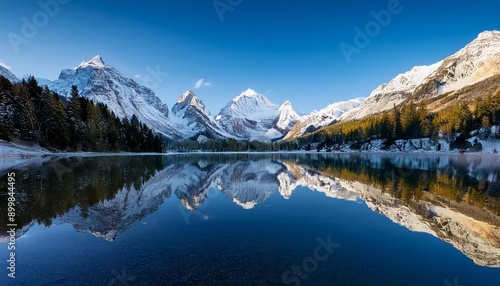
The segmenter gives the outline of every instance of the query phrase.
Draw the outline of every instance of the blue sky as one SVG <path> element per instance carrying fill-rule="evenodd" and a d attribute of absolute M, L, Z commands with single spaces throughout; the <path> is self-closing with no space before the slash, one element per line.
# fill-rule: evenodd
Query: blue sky
<path fill-rule="evenodd" d="M 61 69 L 74 67 L 98 54 L 109 64 L 140 83 L 151 87 L 162 100 L 171 107 L 182 93 L 191 88 L 215 114 L 230 100 L 248 88 L 252 88 L 279 105 L 289 99 L 298 112 L 306 113 L 334 102 L 369 95 L 374 88 L 416 65 L 430 65 L 457 51 L 485 30 L 500 30 L 500 1 L 365 0 L 341 1 L 316 0 L 300 1 L 272 0 L 194 0 L 157 1 L 52 0 L 30 1 L 0 0 L 0 62 L 11 67 L 11 71 L 20 78 L 28 74 L 56 80 Z M 367 41 L 356 41 L 357 30 L 367 34 Z M 342 47 L 353 48 L 346 52 Z"/>

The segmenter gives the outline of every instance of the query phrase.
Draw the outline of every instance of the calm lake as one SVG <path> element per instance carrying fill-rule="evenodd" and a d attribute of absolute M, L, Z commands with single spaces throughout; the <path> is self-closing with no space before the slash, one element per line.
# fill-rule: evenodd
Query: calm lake
<path fill-rule="evenodd" d="M 47 159 L 20 167 L 8 168 L 1 171 L 0 192 L 0 247 L 1 285 L 352 285 L 500 285 L 500 155 L 471 155 L 291 154 L 212 154 L 149 156 L 106 156 Z M 16 204 L 15 279 L 8 277 L 9 242 L 7 206 L 8 202 L 8 175 L 15 172 Z"/>

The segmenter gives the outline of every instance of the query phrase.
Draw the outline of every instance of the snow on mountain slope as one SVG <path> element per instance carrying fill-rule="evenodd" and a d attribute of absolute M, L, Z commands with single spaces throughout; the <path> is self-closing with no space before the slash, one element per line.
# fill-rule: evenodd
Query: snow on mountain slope
<path fill-rule="evenodd" d="M 216 121 L 229 133 L 238 138 L 250 140 L 269 141 L 272 139 L 281 137 L 283 132 L 275 128 L 275 123 L 279 122 L 279 115 L 280 117 L 279 107 L 264 96 L 251 89 L 248 89 L 228 103 L 219 113 L 216 117 Z M 291 106 L 284 106 L 282 115 L 288 111 L 290 116 L 295 116 L 290 112 Z M 283 119 L 284 123 L 287 119 Z"/>
<path fill-rule="evenodd" d="M 432 94 L 442 93 L 457 90 L 463 87 L 473 84 L 500 73 L 500 31 L 485 31 L 481 33 L 470 43 L 451 56 L 446 58 L 432 76 L 426 81 L 433 81 L 439 83 L 440 87 L 439 92 L 435 88 Z"/>
<path fill-rule="evenodd" d="M 231 138 L 232 136 L 223 130 L 214 119 L 210 112 L 206 108 L 203 102 L 195 95 L 193 91 L 189 90 L 183 94 L 172 108 L 172 114 L 175 116 L 170 118 L 172 120 L 176 120 L 178 126 L 183 126 L 182 130 L 184 137 L 193 139 L 200 138 L 202 136 L 213 139 L 218 139 Z"/>
<path fill-rule="evenodd" d="M 0 75 L 6 78 L 10 81 L 13 82 L 17 82 L 18 80 L 16 76 L 12 73 L 5 67 L 0 64 Z"/>
<path fill-rule="evenodd" d="M 378 113 L 390 109 L 404 101 L 409 95 L 413 93 L 418 86 L 423 82 L 423 80 L 436 71 L 442 62 L 439 62 L 429 66 L 415 66 L 409 71 L 398 75 L 390 81 L 381 85 L 371 92 L 370 96 L 359 106 L 345 113 L 340 119 L 344 120 L 358 119 L 368 115 Z"/>
<path fill-rule="evenodd" d="M 236 97 L 223 108 L 219 114 L 223 116 L 244 117 L 254 120 L 265 118 L 273 118 L 277 116 L 278 112 L 278 106 L 270 101 L 269 99 L 262 95 L 251 89 L 248 89 Z"/>
<path fill-rule="evenodd" d="M 324 108 L 319 111 L 314 111 L 307 115 L 301 117 L 291 129 L 285 137 L 284 139 L 287 140 L 296 138 L 308 132 L 314 131 L 322 127 L 330 124 L 339 119 L 342 115 L 351 110 L 362 104 L 364 98 L 359 97 L 351 100 L 339 102 L 331 104 Z"/>
<path fill-rule="evenodd" d="M 300 118 L 300 117 L 295 111 L 292 106 L 291 102 L 287 100 L 282 104 L 278 110 L 278 116 L 277 121 L 275 125 L 275 128 L 280 131 L 283 132 L 290 130 Z"/>
<path fill-rule="evenodd" d="M 162 102 L 151 89 L 140 85 L 130 78 L 126 77 L 110 65 L 106 64 L 100 56 L 96 56 L 89 61 L 85 61 L 73 69 L 62 70 L 58 79 L 54 81 L 39 78 L 39 84 L 48 85 L 50 89 L 61 95 L 69 97 L 73 85 L 77 86 L 81 96 L 105 104 L 120 118 L 129 118 L 135 114 L 142 123 L 172 139 L 180 140 L 185 139 L 201 140 L 205 138 L 216 139 L 225 139 L 229 138 L 266 141 L 281 137 L 285 134 L 298 117 L 289 102 L 284 103 L 280 108 L 264 96 L 250 89 L 245 91 L 235 98 L 222 109 L 215 120 L 201 100 L 191 91 L 184 93 L 173 107 L 170 114 L 168 106 Z"/>
<path fill-rule="evenodd" d="M 454 54 L 430 66 L 416 66 L 409 71 L 399 75 L 387 83 L 381 85 L 373 91 L 363 104 L 342 116 L 341 120 L 347 120 L 358 119 L 368 115 L 377 113 L 388 110 L 394 106 L 400 104 L 409 96 L 413 93 L 419 91 L 420 95 L 417 99 L 429 98 L 444 93 L 458 90 L 464 87 L 481 81 L 495 75 L 500 74 L 500 31 L 485 31 L 479 34 L 477 38 Z"/>
<path fill-rule="evenodd" d="M 168 120 L 169 113 L 168 106 L 162 102 L 154 93 L 151 89 L 140 85 L 130 78 L 127 78 L 111 66 L 107 65 L 100 56 L 96 56 L 89 61 L 83 62 L 75 68 L 62 70 L 58 79 L 51 82 L 43 83 L 48 85 L 50 89 L 64 96 L 69 97 L 72 85 L 76 85 L 81 95 L 96 102 L 100 102 L 105 104 L 120 118 L 130 118 L 135 114 L 142 123 L 144 123 L 154 130 L 174 139 L 182 138 L 182 134 L 178 130 L 182 129 Z"/>

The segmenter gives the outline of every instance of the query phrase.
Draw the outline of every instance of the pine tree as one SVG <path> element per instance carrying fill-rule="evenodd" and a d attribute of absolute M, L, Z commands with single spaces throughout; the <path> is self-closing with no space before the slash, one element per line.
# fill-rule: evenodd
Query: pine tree
<path fill-rule="evenodd" d="M 153 151 L 158 153 L 162 153 L 164 149 L 162 141 L 160 137 L 161 136 L 156 135 L 154 138 L 154 149 Z"/>
<path fill-rule="evenodd" d="M 9 119 L 12 123 L 12 133 L 20 139 L 33 141 L 37 139 L 39 134 L 38 131 L 39 128 L 33 103 L 30 99 L 28 83 L 23 79 L 21 83 L 17 87 L 13 89 L 13 96 L 8 104 L 10 106 L 7 116 L 12 117 Z"/>
<path fill-rule="evenodd" d="M 380 120 L 380 137 L 384 139 L 392 138 L 392 131 L 394 128 L 391 123 L 391 120 L 388 113 L 383 113 Z"/>
<path fill-rule="evenodd" d="M 71 141 L 75 144 L 86 140 L 87 129 L 84 118 L 84 114 L 83 109 L 81 105 L 81 99 L 79 95 L 77 87 L 73 85 L 71 92 L 71 97 L 70 102 L 67 109 L 67 116 L 70 126 L 71 124 L 72 130 Z"/>
<path fill-rule="evenodd" d="M 392 111 L 391 122 L 394 129 L 393 130 L 394 137 L 392 138 L 399 139 L 403 137 L 401 123 L 401 114 L 399 110 L 396 106 L 394 106 Z"/>
<path fill-rule="evenodd" d="M 37 112 L 38 121 L 40 125 L 40 141 L 44 144 L 55 145 L 56 147 L 63 148 L 69 144 L 70 140 L 70 129 L 67 120 L 67 115 L 58 97 L 45 86 L 40 97 L 40 100 L 37 100 L 38 103 Z"/>
<path fill-rule="evenodd" d="M 3 91 L 11 91 L 13 87 L 11 82 L 6 78 L 4 76 L 0 75 L 0 92 Z"/>
<path fill-rule="evenodd" d="M 86 119 L 86 124 L 87 130 L 86 137 L 87 139 L 91 144 L 94 148 L 97 148 L 97 139 L 98 133 L 97 126 L 98 116 L 97 111 L 92 101 L 88 101 L 86 107 L 87 114 Z"/>
<path fill-rule="evenodd" d="M 432 126 L 431 122 L 428 117 L 428 112 L 426 107 L 424 103 L 420 102 L 418 106 L 418 111 L 417 109 L 419 125 L 419 133 L 418 137 L 430 137 L 432 134 Z"/>
<path fill-rule="evenodd" d="M 403 106 L 401 112 L 401 124 L 402 134 L 403 138 L 417 138 L 419 134 L 419 119 L 417 115 L 415 103 L 411 102 Z"/>

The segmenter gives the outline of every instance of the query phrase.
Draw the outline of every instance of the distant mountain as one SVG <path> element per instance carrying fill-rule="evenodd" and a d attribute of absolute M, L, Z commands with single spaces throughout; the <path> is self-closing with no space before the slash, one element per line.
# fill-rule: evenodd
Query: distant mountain
<path fill-rule="evenodd" d="M 290 102 L 285 102 L 280 108 L 265 97 L 250 89 L 244 92 L 235 98 L 223 108 L 216 118 L 207 110 L 203 102 L 191 91 L 184 93 L 174 105 L 171 110 L 157 97 L 151 89 L 140 85 L 132 79 L 125 76 L 108 64 L 98 55 L 88 61 L 84 61 L 75 68 L 62 70 L 58 79 L 53 81 L 38 78 L 39 83 L 64 96 L 69 97 L 72 85 L 76 85 L 81 95 L 96 102 L 103 103 L 120 118 L 129 118 L 135 114 L 141 122 L 154 130 L 163 134 L 168 138 L 179 140 L 187 139 L 198 140 L 214 139 L 218 140 L 232 138 L 240 140 L 251 140 L 268 141 L 282 137 L 287 133 L 299 117 L 292 107 Z"/>
<path fill-rule="evenodd" d="M 295 124 L 300 118 L 300 117 L 293 108 L 291 102 L 287 100 L 282 104 L 278 110 L 278 116 L 275 123 L 274 128 L 283 133 L 288 132 Z"/>
<path fill-rule="evenodd" d="M 57 80 L 53 81 L 41 81 L 42 84 L 48 85 L 50 89 L 61 95 L 69 97 L 72 85 L 76 85 L 81 95 L 96 102 L 100 102 L 105 104 L 120 118 L 130 118 L 135 114 L 140 121 L 156 131 L 161 133 L 170 138 L 178 139 L 183 138 L 180 127 L 175 125 L 169 119 L 169 110 L 167 105 L 163 103 L 154 93 L 151 89 L 140 85 L 132 79 L 125 76 L 111 66 L 106 64 L 100 56 L 96 56 L 89 61 L 83 62 L 75 68 L 62 70 Z"/>
<path fill-rule="evenodd" d="M 228 103 L 219 113 L 215 118 L 221 127 L 230 134 L 237 138 L 249 140 L 269 141 L 283 136 L 287 131 L 288 126 L 291 125 L 297 116 L 296 112 L 292 108 L 290 103 L 285 103 L 280 112 L 280 108 L 263 95 L 258 93 L 251 89 L 247 89 Z"/>
<path fill-rule="evenodd" d="M 500 31 L 486 31 L 479 34 L 476 39 L 454 54 L 430 66 L 417 66 L 406 72 L 397 76 L 392 80 L 377 87 L 361 105 L 342 116 L 342 120 L 358 119 L 368 115 L 388 110 L 402 103 L 406 100 L 418 101 L 424 99 L 440 100 L 439 102 L 430 106 L 432 110 L 438 110 L 457 103 L 457 98 L 451 100 L 445 97 L 462 89 L 500 74 Z M 467 101 L 462 96 L 461 101 Z"/>
<path fill-rule="evenodd" d="M 340 119 L 342 115 L 359 106 L 363 102 L 364 98 L 357 98 L 351 100 L 339 102 L 331 104 L 324 108 L 318 111 L 314 111 L 307 115 L 300 117 L 296 123 L 290 130 L 284 139 L 289 140 L 294 139 L 303 135 L 307 133 L 312 132 L 324 126 L 329 125 Z"/>
<path fill-rule="evenodd" d="M 10 81 L 13 82 L 17 82 L 18 80 L 16 76 L 12 73 L 5 67 L 0 64 L 0 75 L 6 78 Z"/>
<path fill-rule="evenodd" d="M 175 116 L 171 118 L 173 120 L 178 119 L 176 124 L 183 127 L 183 133 L 185 137 L 196 140 L 202 140 L 203 138 L 220 139 L 230 138 L 232 136 L 224 131 L 216 122 L 210 112 L 206 108 L 203 102 L 195 95 L 193 91 L 189 90 L 183 94 L 172 108 L 172 114 Z"/>

